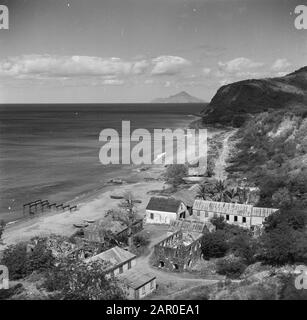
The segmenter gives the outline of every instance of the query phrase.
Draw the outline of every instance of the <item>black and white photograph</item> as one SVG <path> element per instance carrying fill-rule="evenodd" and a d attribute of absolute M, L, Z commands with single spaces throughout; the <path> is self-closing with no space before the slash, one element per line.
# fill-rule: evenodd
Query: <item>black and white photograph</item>
<path fill-rule="evenodd" d="M 0 0 L 0 300 L 101 300 L 101 317 L 126 318 L 204 316 L 208 303 L 224 300 L 307 300 L 307 0 Z"/>

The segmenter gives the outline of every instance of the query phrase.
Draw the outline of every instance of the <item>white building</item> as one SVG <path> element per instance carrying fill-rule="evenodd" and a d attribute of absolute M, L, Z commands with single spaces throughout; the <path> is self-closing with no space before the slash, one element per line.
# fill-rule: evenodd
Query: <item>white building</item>
<path fill-rule="evenodd" d="M 266 217 L 275 212 L 279 209 L 269 208 L 264 208 L 254 207 L 251 205 L 234 203 L 230 203 L 209 201 L 198 199 L 194 201 L 193 210 L 193 219 L 197 219 L 201 221 L 207 222 L 211 220 L 214 216 L 223 216 L 226 222 L 248 228 L 253 229 L 256 227 L 261 227 Z"/>
<path fill-rule="evenodd" d="M 107 263 L 102 271 L 108 277 L 113 277 L 124 273 L 129 270 L 136 265 L 136 255 L 117 246 L 85 260 L 88 262 L 101 261 Z"/>
<path fill-rule="evenodd" d="M 163 197 L 151 197 L 151 198 L 146 208 L 146 214 L 145 219 L 146 223 L 153 224 L 170 224 L 171 220 L 176 220 L 182 218 L 184 218 L 189 215 L 186 205 L 181 201 L 173 198 Z"/>

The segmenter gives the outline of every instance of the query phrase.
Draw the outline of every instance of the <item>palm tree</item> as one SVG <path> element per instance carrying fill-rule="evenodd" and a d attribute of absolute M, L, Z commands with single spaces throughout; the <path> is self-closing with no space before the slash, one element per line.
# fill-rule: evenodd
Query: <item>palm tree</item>
<path fill-rule="evenodd" d="M 228 198 L 227 193 L 228 190 L 225 182 L 221 180 L 220 180 L 216 182 L 214 186 L 214 194 L 213 199 L 214 201 L 223 202 L 227 202 Z"/>
<path fill-rule="evenodd" d="M 239 193 L 237 188 L 228 188 L 228 190 L 226 192 L 227 201 L 225 202 L 229 202 L 234 203 L 238 202 Z"/>
<path fill-rule="evenodd" d="M 205 200 L 212 200 L 213 194 L 212 186 L 204 183 L 200 185 L 197 193 L 197 197 L 202 199 Z"/>

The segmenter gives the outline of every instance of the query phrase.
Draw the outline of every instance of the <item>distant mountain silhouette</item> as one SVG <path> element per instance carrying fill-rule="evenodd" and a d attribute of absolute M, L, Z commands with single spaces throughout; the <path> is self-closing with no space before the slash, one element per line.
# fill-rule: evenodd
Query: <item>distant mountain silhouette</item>
<path fill-rule="evenodd" d="M 158 98 L 153 100 L 152 102 L 155 103 L 200 103 L 204 102 L 204 101 L 198 98 L 192 96 L 186 92 L 184 91 L 183 91 L 179 93 L 165 98 Z"/>

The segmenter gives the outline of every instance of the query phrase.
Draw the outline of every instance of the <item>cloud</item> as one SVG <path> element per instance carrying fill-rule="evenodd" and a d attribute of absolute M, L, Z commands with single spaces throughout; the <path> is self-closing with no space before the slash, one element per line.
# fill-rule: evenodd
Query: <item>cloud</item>
<path fill-rule="evenodd" d="M 274 72 L 275 71 L 279 73 L 281 72 L 283 73 L 288 70 L 291 65 L 291 64 L 287 59 L 283 58 L 284 59 L 277 59 L 273 64 L 271 68 Z"/>
<path fill-rule="evenodd" d="M 146 72 L 150 65 L 150 63 L 146 60 L 140 60 L 142 61 L 138 61 L 133 64 L 132 71 L 134 74 L 138 75 L 142 74 Z"/>
<path fill-rule="evenodd" d="M 221 71 L 227 73 L 233 74 L 246 73 L 250 70 L 256 69 L 264 66 L 264 64 L 260 62 L 255 62 L 250 59 L 242 57 L 241 57 L 234 59 L 227 62 L 219 62 L 218 65 Z"/>
<path fill-rule="evenodd" d="M 84 56 L 64 56 L 42 55 L 23 55 L 25 56 L 13 57 L 0 61 L 0 76 L 10 76 L 18 78 L 63 78 L 86 77 L 102 77 L 109 78 L 128 75 L 132 73 L 140 74 L 144 65 L 144 62 L 129 62 L 116 57 L 107 58 Z"/>
<path fill-rule="evenodd" d="M 175 75 L 182 72 L 185 69 L 191 64 L 189 61 L 181 57 L 175 56 L 160 56 L 152 60 L 153 68 L 151 72 L 152 75 Z"/>

